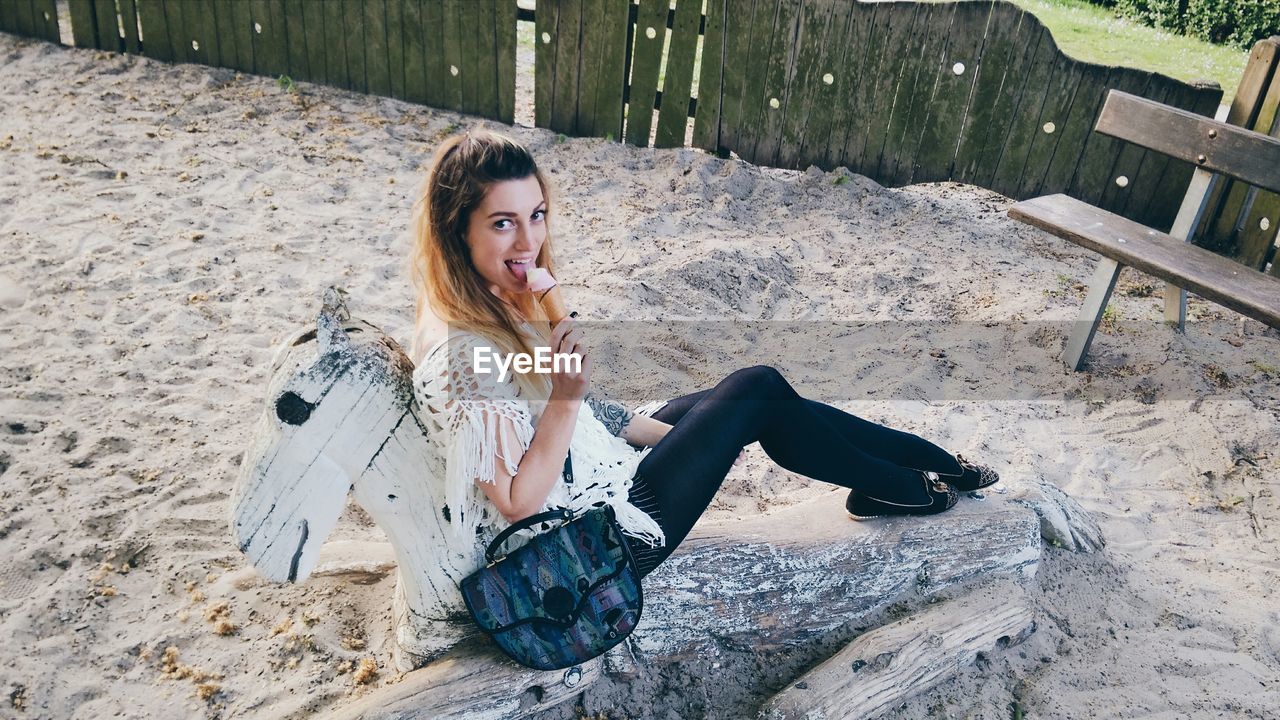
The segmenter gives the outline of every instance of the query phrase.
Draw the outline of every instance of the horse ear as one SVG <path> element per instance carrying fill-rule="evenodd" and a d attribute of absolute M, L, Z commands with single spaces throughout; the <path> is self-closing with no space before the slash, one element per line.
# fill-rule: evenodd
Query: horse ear
<path fill-rule="evenodd" d="M 348 347 L 350 343 L 348 335 L 341 326 L 351 318 L 345 302 L 345 290 L 331 285 L 324 292 L 322 302 L 322 308 L 317 319 L 317 337 L 321 354 Z"/>

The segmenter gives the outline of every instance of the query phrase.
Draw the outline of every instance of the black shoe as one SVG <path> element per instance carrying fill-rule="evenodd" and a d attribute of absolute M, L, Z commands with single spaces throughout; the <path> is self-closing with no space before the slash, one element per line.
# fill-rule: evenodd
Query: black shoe
<path fill-rule="evenodd" d="M 939 480 L 937 473 L 927 472 L 919 473 L 931 502 L 926 505 L 907 505 L 881 500 L 862 494 L 855 490 L 851 491 L 846 501 L 846 510 L 855 521 L 890 515 L 929 515 L 943 512 L 956 504 L 958 496 L 956 490 L 946 483 Z"/>
<path fill-rule="evenodd" d="M 940 478 L 958 490 L 967 492 L 983 489 L 999 482 L 999 475 L 989 467 L 968 462 L 958 453 L 955 458 L 963 471 L 958 475 L 950 475 L 939 473 Z"/>

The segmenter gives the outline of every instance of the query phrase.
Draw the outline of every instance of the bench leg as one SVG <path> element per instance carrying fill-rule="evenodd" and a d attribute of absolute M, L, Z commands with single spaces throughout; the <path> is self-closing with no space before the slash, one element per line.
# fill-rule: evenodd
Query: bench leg
<path fill-rule="evenodd" d="M 1078 371 L 1082 366 L 1086 355 L 1123 266 L 1113 260 L 1103 257 L 1100 261 L 1090 285 L 1085 302 L 1068 338 L 1062 358 L 1067 367 L 1073 371 Z"/>
<path fill-rule="evenodd" d="M 1178 332 L 1185 332 L 1185 326 L 1187 302 L 1187 294 L 1186 290 L 1167 283 L 1164 290 L 1164 318 L 1166 323 L 1173 325 Z"/>

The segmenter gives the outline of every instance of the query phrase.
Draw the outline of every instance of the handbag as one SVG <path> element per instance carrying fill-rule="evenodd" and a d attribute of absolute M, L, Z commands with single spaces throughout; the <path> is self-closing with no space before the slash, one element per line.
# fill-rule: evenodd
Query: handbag
<path fill-rule="evenodd" d="M 607 506 L 576 514 L 567 507 L 536 514 L 507 527 L 486 547 L 486 566 L 463 579 L 460 585 L 465 604 L 474 621 L 507 655 L 520 664 L 537 670 L 555 670 L 574 666 L 601 655 L 625 639 L 634 630 L 641 617 L 643 602 L 639 571 L 611 507 Z M 515 532 L 549 521 L 564 521 L 558 527 L 540 534 L 510 554 L 494 560 L 505 541 Z M 565 457 L 565 482 L 572 484 L 571 456 Z"/>

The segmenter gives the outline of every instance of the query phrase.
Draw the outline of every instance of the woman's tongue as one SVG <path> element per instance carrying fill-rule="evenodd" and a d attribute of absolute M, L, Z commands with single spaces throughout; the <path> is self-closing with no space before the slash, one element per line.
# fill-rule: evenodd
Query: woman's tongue
<path fill-rule="evenodd" d="M 514 275 L 522 282 L 526 282 L 526 269 L 532 265 L 530 264 L 514 264 L 508 260 L 506 264 L 510 272 Z"/>

